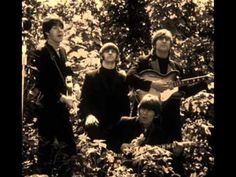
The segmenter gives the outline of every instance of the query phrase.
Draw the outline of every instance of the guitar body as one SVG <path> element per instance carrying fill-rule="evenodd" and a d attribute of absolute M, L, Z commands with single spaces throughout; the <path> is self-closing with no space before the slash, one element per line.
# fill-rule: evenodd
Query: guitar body
<path fill-rule="evenodd" d="M 151 88 L 148 92 L 138 89 L 135 92 L 136 99 L 139 103 L 140 102 L 144 95 L 149 94 L 147 93 L 154 95 L 158 96 L 158 97 L 161 102 L 161 103 L 167 101 L 170 97 L 176 93 L 176 97 L 180 86 L 182 86 L 194 84 L 198 82 L 207 80 L 210 81 L 214 79 L 212 72 L 206 75 L 205 75 L 189 78 L 188 78 L 181 80 L 177 80 L 177 77 L 179 73 L 179 71 L 175 70 L 168 72 L 170 73 L 165 74 L 161 74 L 153 70 L 149 69 L 147 70 L 145 70 L 139 73 L 139 76 L 144 79 L 151 81 L 162 81 L 162 83 L 165 83 L 169 85 L 171 87 L 168 89 L 162 90 L 158 90 Z"/>
<path fill-rule="evenodd" d="M 161 74 L 153 70 L 149 69 L 141 72 L 140 72 L 139 76 L 144 79 L 151 81 L 158 81 L 162 80 L 165 83 L 170 83 L 176 80 L 176 78 L 180 71 L 174 70 L 166 74 Z M 135 92 L 136 98 L 138 102 L 140 102 L 144 95 L 149 94 L 155 95 L 159 97 L 160 101 L 163 102 L 167 101 L 174 93 L 178 92 L 178 87 L 174 87 L 174 88 L 163 90 L 158 91 L 158 90 L 152 88 L 148 91 L 144 91 L 140 89 L 137 89 Z"/>

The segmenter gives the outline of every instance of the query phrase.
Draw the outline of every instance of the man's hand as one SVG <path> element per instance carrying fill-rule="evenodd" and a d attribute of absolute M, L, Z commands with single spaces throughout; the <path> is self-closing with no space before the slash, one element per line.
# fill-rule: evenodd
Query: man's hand
<path fill-rule="evenodd" d="M 127 148 L 139 146 L 144 142 L 146 138 L 145 137 L 143 133 L 141 133 L 139 137 L 134 138 L 130 143 L 123 143 L 120 148 L 123 153 Z"/>
<path fill-rule="evenodd" d="M 71 93 L 73 92 L 73 87 L 72 76 L 67 76 L 66 79 L 66 84 L 68 92 Z"/>
<path fill-rule="evenodd" d="M 90 114 L 91 115 L 89 115 L 86 117 L 85 126 L 95 125 L 98 126 L 99 124 L 99 122 L 95 116 Z"/>
<path fill-rule="evenodd" d="M 143 133 L 141 133 L 140 136 L 132 140 L 131 143 L 132 144 L 136 146 L 140 146 L 145 140 L 146 139 Z"/>
<path fill-rule="evenodd" d="M 69 108 L 72 108 L 73 106 L 73 102 L 74 100 L 72 96 L 61 95 L 60 100 L 61 102 L 66 104 Z"/>
<path fill-rule="evenodd" d="M 173 154 L 176 156 L 179 156 L 183 151 L 183 144 L 182 146 L 181 142 L 179 142 L 175 141 L 174 144 Z"/>

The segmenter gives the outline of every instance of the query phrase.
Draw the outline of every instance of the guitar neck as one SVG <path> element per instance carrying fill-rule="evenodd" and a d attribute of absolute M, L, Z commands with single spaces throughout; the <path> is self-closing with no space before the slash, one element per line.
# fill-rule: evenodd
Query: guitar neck
<path fill-rule="evenodd" d="M 158 145 L 158 147 L 165 149 L 169 150 L 167 149 L 173 149 L 174 145 L 173 143 L 166 143 L 168 144 L 164 144 Z"/>
<path fill-rule="evenodd" d="M 208 76 L 204 75 L 205 76 L 199 76 L 191 78 L 189 78 L 177 81 L 173 81 L 172 84 L 174 87 L 186 86 L 187 85 L 195 83 L 202 81 L 207 80 Z"/>
<path fill-rule="evenodd" d="M 174 148 L 177 144 L 175 143 L 169 143 L 165 144 L 162 144 L 158 145 L 158 147 L 169 150 Z M 178 142 L 182 145 L 181 146 L 185 147 L 190 146 L 197 146 L 198 144 L 194 142 L 190 142 L 186 141 L 188 142 Z"/>

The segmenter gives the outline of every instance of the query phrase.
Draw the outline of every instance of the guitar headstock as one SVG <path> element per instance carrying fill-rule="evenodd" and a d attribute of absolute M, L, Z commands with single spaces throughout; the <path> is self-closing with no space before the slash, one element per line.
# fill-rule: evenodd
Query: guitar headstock
<path fill-rule="evenodd" d="M 209 73 L 205 76 L 207 76 L 207 83 L 209 84 L 214 81 L 214 74 L 213 73 Z"/>
<path fill-rule="evenodd" d="M 214 73 L 208 73 L 207 76 L 212 78 L 213 76 L 214 78 Z"/>

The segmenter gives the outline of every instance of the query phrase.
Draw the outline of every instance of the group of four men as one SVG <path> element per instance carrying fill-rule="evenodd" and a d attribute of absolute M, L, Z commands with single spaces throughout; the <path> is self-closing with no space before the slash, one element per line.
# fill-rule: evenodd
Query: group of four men
<path fill-rule="evenodd" d="M 180 87 L 178 94 L 173 94 L 166 102 L 161 102 L 158 96 L 149 94 L 145 95 L 138 103 L 137 115 L 130 117 L 130 100 L 128 94 L 131 88 L 140 89 L 148 93 L 152 89 L 161 92 L 171 87 L 165 80 L 150 80 L 140 77 L 139 73 L 145 70 L 151 69 L 157 71 L 163 77 L 169 72 L 178 70 L 181 76 L 182 73 L 180 65 L 171 59 L 170 53 L 173 42 L 173 38 L 171 32 L 166 29 L 162 29 L 155 32 L 152 39 L 152 49 L 149 55 L 144 57 L 140 57 L 139 61 L 130 68 L 126 76 L 118 71 L 117 64 L 120 60 L 119 56 L 120 54 L 119 48 L 112 42 L 105 43 L 101 48 L 99 52 L 101 59 L 101 67 L 95 70 L 86 73 L 81 92 L 80 102 L 78 106 L 78 117 L 84 121 L 85 129 L 91 139 L 105 139 L 109 148 L 119 152 L 122 143 L 128 143 L 142 133 L 145 135 L 143 144 L 149 144 L 154 145 L 172 142 L 176 140 L 181 141 L 180 100 L 183 95 L 181 91 L 190 92 L 193 94 L 206 87 L 205 83 L 198 84 L 193 90 L 186 87 Z M 43 33 L 46 40 L 45 46 L 35 52 L 36 60 L 36 65 L 39 71 L 39 78 L 38 87 L 44 96 L 42 102 L 44 108 L 41 115 L 38 119 L 39 141 L 39 156 L 38 161 L 43 173 L 50 174 L 48 166 L 50 159 L 51 147 L 55 140 L 66 145 L 63 150 L 69 157 L 76 154 L 76 146 L 73 133 L 72 126 L 70 122 L 68 108 L 73 105 L 71 98 L 66 95 L 66 87 L 65 80 L 66 76 L 73 74 L 72 70 L 65 65 L 66 57 L 65 50 L 60 45 L 64 35 L 63 30 L 64 26 L 62 20 L 55 18 L 46 18 L 43 23 Z"/>

